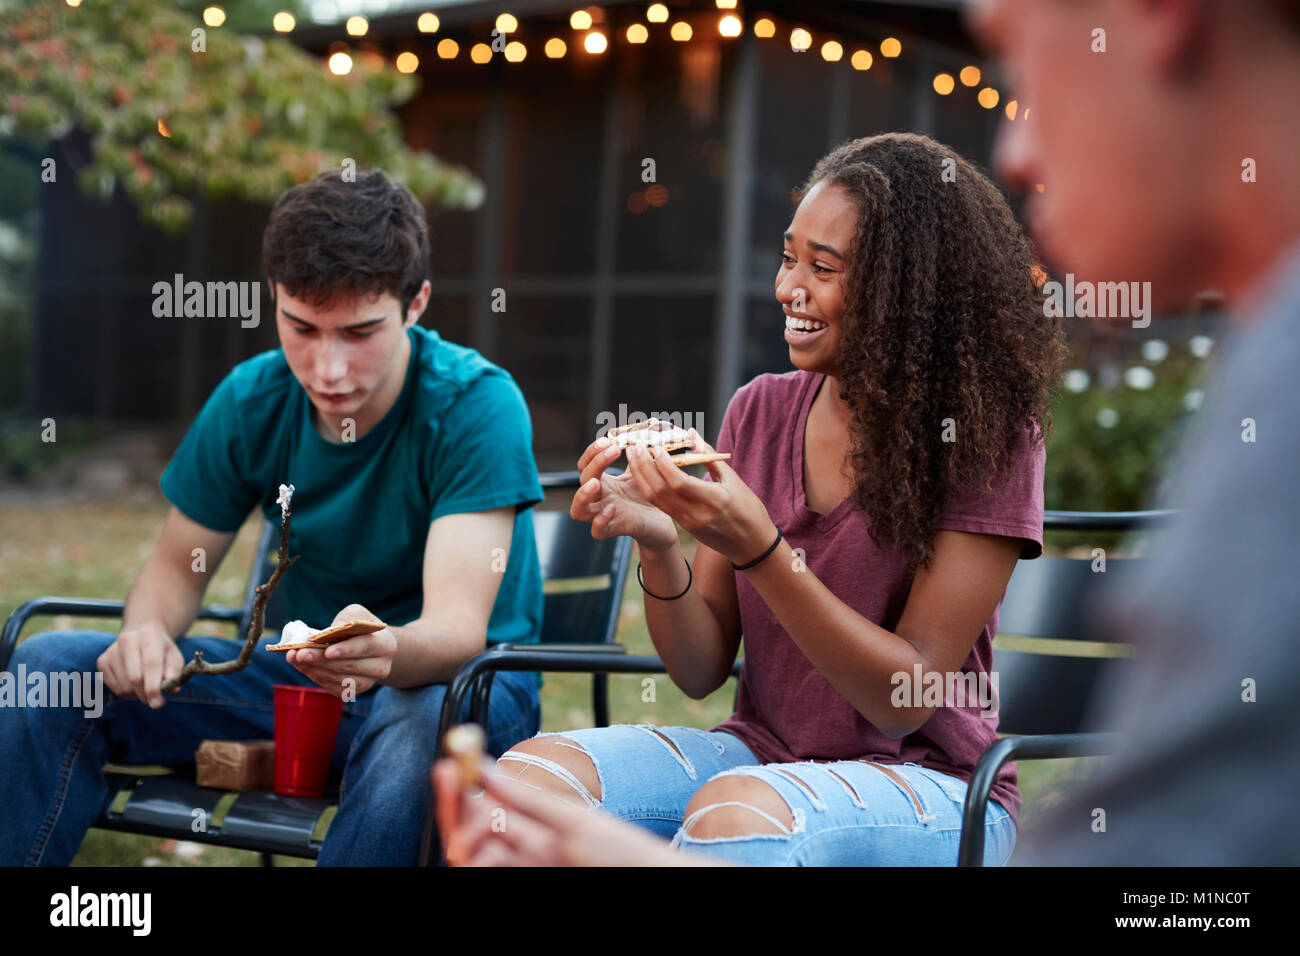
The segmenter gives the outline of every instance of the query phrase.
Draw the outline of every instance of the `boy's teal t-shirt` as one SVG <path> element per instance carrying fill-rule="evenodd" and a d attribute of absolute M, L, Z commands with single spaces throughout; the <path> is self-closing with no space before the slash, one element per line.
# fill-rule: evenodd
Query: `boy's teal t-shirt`
<path fill-rule="evenodd" d="M 488 643 L 538 641 L 543 607 L 541 576 L 529 507 L 544 499 L 532 450 L 531 420 L 523 395 L 510 375 L 472 349 L 441 340 L 436 332 L 415 325 L 408 332 L 411 350 L 404 387 L 393 407 L 371 431 L 352 442 L 330 442 L 314 428 L 308 396 L 290 370 L 282 350 L 264 352 L 237 365 L 210 396 L 161 477 L 163 495 L 191 520 L 218 532 L 236 532 L 254 506 L 279 524 L 278 485 L 293 484 L 290 553 L 301 556 L 281 581 L 287 614 L 317 628 L 326 627 L 347 604 L 359 603 L 390 624 L 404 625 L 420 616 L 423 602 L 423 559 L 430 523 L 443 515 L 517 506 L 511 548 L 487 630 Z"/>

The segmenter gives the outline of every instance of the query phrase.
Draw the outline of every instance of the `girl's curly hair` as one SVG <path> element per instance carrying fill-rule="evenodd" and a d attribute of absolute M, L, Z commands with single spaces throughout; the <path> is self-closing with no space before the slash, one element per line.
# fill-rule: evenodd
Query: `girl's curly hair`
<path fill-rule="evenodd" d="M 956 490 L 991 489 L 992 480 L 1030 428 L 1045 437 L 1050 426 L 1047 409 L 1065 357 L 1062 319 L 1047 317 L 1034 277 L 1037 259 L 1000 190 L 972 163 L 927 136 L 891 133 L 847 141 L 822 159 L 794 197 L 797 204 L 817 182 L 844 188 L 860 212 L 849 253 L 840 354 L 841 395 L 852 411 L 849 454 L 854 475 L 851 497 L 866 516 L 873 541 L 906 547 L 912 571 L 930 562 L 932 536 L 947 496 Z"/>

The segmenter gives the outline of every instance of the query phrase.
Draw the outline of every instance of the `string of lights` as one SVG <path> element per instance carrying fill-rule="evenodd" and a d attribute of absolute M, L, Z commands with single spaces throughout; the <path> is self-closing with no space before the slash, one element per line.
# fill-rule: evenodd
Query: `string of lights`
<path fill-rule="evenodd" d="M 541 45 L 542 54 L 550 60 L 568 56 L 571 46 L 595 57 L 607 52 L 611 40 L 588 8 L 572 11 L 568 24 L 577 37 L 549 36 Z M 629 45 L 643 45 L 651 40 L 650 28 L 668 24 L 668 38 L 682 44 L 695 38 L 695 28 L 684 18 L 674 20 L 667 4 L 657 2 L 647 5 L 643 22 L 633 22 L 620 31 Z M 996 108 L 1002 100 L 1002 94 L 994 85 L 980 85 L 984 74 L 975 64 L 966 64 L 953 72 L 941 71 L 934 75 L 931 86 L 937 95 L 948 96 L 960 86 L 977 89 L 976 102 L 987 111 Z M 508 63 L 521 63 L 530 52 L 526 43 L 511 37 L 498 52 L 487 42 L 468 44 L 468 60 L 479 65 L 488 64 L 498 53 Z M 715 25 L 721 38 L 739 38 L 746 29 L 735 0 L 715 0 L 717 9 L 724 12 Z M 332 43 L 326 64 L 332 75 L 345 76 L 354 68 L 354 55 L 346 42 Z M 812 50 L 816 39 L 805 26 L 793 26 L 788 35 L 791 52 L 805 54 Z M 847 58 L 853 70 L 870 71 L 876 56 L 864 43 L 855 43 Z M 839 38 L 825 38 L 817 48 L 823 61 L 836 64 L 845 58 L 846 48 Z M 393 57 L 393 66 L 399 73 L 412 74 L 420 68 L 420 56 L 412 50 L 402 50 Z M 457 60 L 461 55 L 462 43 L 446 35 L 433 48 L 438 60 Z M 414 16 L 416 31 L 428 35 L 438 33 L 443 25 L 436 13 L 426 11 Z M 774 19 L 764 14 L 753 21 L 752 34 L 759 39 L 775 39 L 779 29 Z M 367 17 L 355 14 L 342 23 L 349 38 L 365 38 L 371 29 Z M 879 57 L 896 60 L 904 53 L 901 39 L 886 35 L 877 46 Z M 516 16 L 504 11 L 495 18 L 494 29 L 499 36 L 510 37 L 520 29 Z M 296 18 L 287 10 L 273 14 L 271 26 L 276 33 L 289 34 L 297 28 Z M 210 28 L 221 28 L 227 15 L 220 5 L 208 5 L 202 12 L 203 23 Z M 1031 110 L 1012 98 L 1002 105 L 1008 120 L 1028 119 Z M 359 54 L 369 69 L 382 69 L 385 61 L 373 49 Z M 79 6 L 82 0 L 65 0 L 69 7 Z"/>

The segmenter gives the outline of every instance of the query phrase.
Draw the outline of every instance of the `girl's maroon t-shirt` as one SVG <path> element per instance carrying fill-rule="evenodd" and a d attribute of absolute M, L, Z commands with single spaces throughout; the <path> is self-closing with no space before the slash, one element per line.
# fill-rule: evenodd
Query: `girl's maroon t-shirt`
<path fill-rule="evenodd" d="M 736 574 L 745 657 L 736 712 L 715 728 L 738 736 L 765 763 L 867 759 L 884 764 L 914 763 L 969 781 L 980 756 L 996 740 L 997 718 L 984 715 L 980 700 L 967 698 L 961 687 L 921 728 L 901 739 L 890 739 L 860 714 L 808 660 L 743 574 Z M 868 534 L 866 516 L 847 499 L 825 516 L 808 509 L 803 488 L 804 433 L 809 411 L 825 375 L 800 370 L 759 376 L 739 389 L 727 407 L 716 448 L 733 455 L 728 463 L 760 498 L 792 547 L 801 550 L 803 565 L 842 601 L 879 626 L 892 631 L 902 615 L 911 586 L 906 549 L 896 546 L 877 547 Z M 950 496 L 941 511 L 938 528 L 1022 538 L 1022 559 L 1042 554 L 1045 449 L 1037 432 L 1028 432 L 992 483 L 992 494 L 977 491 Z M 992 641 L 997 629 L 999 602 L 963 665 L 961 671 L 987 675 L 992 665 Z M 1014 761 L 1002 767 L 991 793 L 1018 824 L 1021 801 Z"/>

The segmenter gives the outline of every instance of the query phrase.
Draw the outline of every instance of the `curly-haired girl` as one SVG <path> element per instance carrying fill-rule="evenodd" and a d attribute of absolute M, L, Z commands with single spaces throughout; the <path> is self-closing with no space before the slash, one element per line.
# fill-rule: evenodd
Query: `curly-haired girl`
<path fill-rule="evenodd" d="M 996 697 L 989 678 L 998 608 L 1016 560 L 1041 554 L 1045 415 L 1064 352 L 1060 320 L 1046 317 L 1033 280 L 1033 252 L 999 190 L 974 166 L 926 136 L 887 134 L 846 142 L 820 161 L 799 193 L 775 281 L 793 372 L 760 375 L 739 390 L 728 406 L 716 448 L 734 455 L 702 480 L 681 473 L 660 449 L 631 449 L 623 475 L 606 473 L 621 451 L 602 438 L 585 450 L 571 515 L 591 522 L 593 536 L 631 535 L 639 544 L 647 626 L 671 678 L 698 699 L 724 684 L 744 636 L 746 652 L 736 712 L 714 729 L 627 725 L 537 736 L 500 758 L 519 781 L 632 821 L 685 849 L 736 862 L 767 864 L 952 864 L 956 861 L 963 799 L 978 757 L 996 738 Z M 985 863 L 1002 864 L 1011 854 L 1021 804 L 1014 763 L 998 774 L 986 817 Z M 465 843 L 468 860 L 490 861 L 531 832 L 524 826 Z M 674 519 L 700 542 L 693 568 L 680 550 Z"/>

